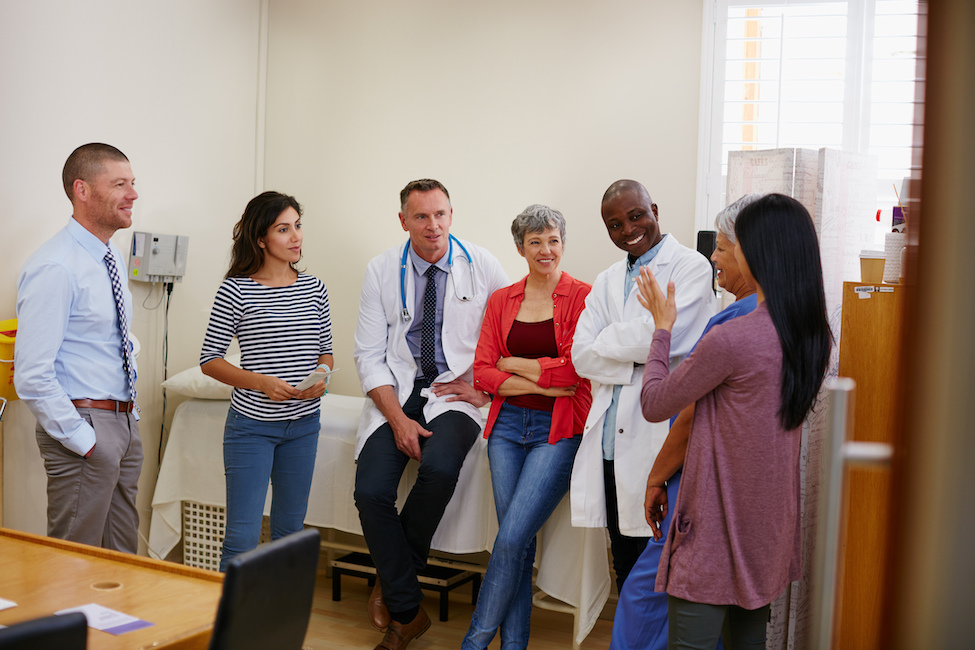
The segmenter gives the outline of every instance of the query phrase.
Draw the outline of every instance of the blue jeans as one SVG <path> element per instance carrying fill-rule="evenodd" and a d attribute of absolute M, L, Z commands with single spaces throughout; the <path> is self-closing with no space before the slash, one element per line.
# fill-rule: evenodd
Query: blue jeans
<path fill-rule="evenodd" d="M 567 492 L 574 458 L 581 441 L 581 434 L 549 444 L 548 440 L 552 413 L 503 404 L 488 440 L 488 451 L 499 529 L 469 629 L 462 645 L 462 650 L 487 648 L 500 626 L 503 650 L 528 647 L 532 600 L 532 571 L 535 554 L 535 536 Z"/>
<path fill-rule="evenodd" d="M 272 499 L 270 517 L 271 538 L 275 539 L 302 530 L 315 464 L 320 426 L 320 411 L 295 420 L 277 421 L 260 421 L 245 416 L 230 408 L 225 426 L 224 439 L 224 458 L 226 482 L 227 522 L 219 570 L 224 571 L 230 558 L 258 546 L 269 479 L 272 486 Z"/>

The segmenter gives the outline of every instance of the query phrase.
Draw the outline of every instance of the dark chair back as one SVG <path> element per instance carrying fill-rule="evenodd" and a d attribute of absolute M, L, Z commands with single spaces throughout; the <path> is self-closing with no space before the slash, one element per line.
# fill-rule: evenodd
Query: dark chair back
<path fill-rule="evenodd" d="M 87 621 L 84 614 L 77 612 L 41 618 L 13 625 L 0 631 L 0 650 L 85 650 L 87 643 Z"/>
<path fill-rule="evenodd" d="M 279 539 L 233 558 L 228 563 L 210 645 L 210 650 L 300 650 L 306 634 L 312 606 L 320 544 L 319 532 L 314 529 L 307 529 Z"/>

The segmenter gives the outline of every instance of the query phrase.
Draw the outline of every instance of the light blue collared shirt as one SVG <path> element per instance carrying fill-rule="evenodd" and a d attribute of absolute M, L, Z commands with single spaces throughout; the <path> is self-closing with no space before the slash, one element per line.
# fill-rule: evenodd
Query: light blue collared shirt
<path fill-rule="evenodd" d="M 622 385 L 614 385 L 612 401 L 606 412 L 604 422 L 602 442 L 603 450 L 603 459 L 608 460 L 614 460 L 615 454 L 615 437 L 619 395 L 621 391 Z M 630 293 L 641 268 L 649 264 L 660 250 L 667 235 L 664 235 L 658 243 L 632 263 L 628 263 L 624 283 L 624 304 L 630 297 Z"/>
<path fill-rule="evenodd" d="M 420 356 L 421 334 L 423 319 L 423 299 L 427 283 L 426 273 L 431 264 L 422 259 L 414 250 L 411 244 L 407 244 L 409 248 L 409 255 L 412 262 L 415 292 L 414 299 L 414 316 L 410 328 L 407 333 L 407 342 L 416 362 L 418 370 L 417 379 L 421 374 Z M 435 336 L 435 360 L 438 374 L 444 373 L 448 368 L 443 348 L 441 336 L 447 277 L 451 270 L 448 264 L 448 253 L 445 253 L 434 265 L 440 270 L 435 276 L 437 299 Z"/>
<path fill-rule="evenodd" d="M 127 319 L 131 324 L 132 298 L 127 285 L 124 259 L 116 246 L 104 243 L 71 217 L 67 226 L 42 245 L 26 262 L 18 278 L 17 317 L 14 381 L 18 396 L 26 403 L 44 430 L 66 448 L 80 455 L 87 453 L 95 443 L 94 431 L 70 402 L 76 399 L 105 399 L 129 401 L 129 392 L 123 362 L 117 310 L 105 257 L 106 250 L 111 250 L 123 281 L 122 290 Z"/>

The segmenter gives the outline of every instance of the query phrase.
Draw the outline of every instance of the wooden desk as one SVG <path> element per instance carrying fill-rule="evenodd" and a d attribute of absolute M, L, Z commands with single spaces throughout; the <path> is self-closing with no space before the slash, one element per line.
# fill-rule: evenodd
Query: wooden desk
<path fill-rule="evenodd" d="M 0 611 L 0 624 L 8 625 L 49 615 L 56 611 L 93 602 L 153 623 L 151 627 L 116 636 L 89 628 L 88 649 L 181 648 L 207 648 L 222 588 L 223 575 L 219 573 L 20 532 L 0 528 L 0 597 L 17 602 L 17 607 Z"/>

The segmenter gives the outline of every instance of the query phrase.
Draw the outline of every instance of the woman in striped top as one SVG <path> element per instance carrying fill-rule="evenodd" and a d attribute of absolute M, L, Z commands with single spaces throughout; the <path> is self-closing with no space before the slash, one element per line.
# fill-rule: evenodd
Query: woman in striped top
<path fill-rule="evenodd" d="M 231 557 L 257 546 L 269 479 L 273 487 L 270 522 L 272 540 L 302 529 L 317 450 L 320 399 L 326 390 L 327 378 L 300 392 L 295 386 L 318 367 L 326 371 L 333 365 L 328 293 L 320 279 L 299 272 L 295 266 L 302 256 L 301 207 L 293 197 L 274 192 L 265 192 L 250 201 L 235 228 L 230 268 L 217 292 L 199 360 L 203 373 L 234 387 L 224 435 L 224 456 L 227 496 L 227 523 L 220 567 L 223 571 Z M 223 358 L 235 335 L 242 351 L 241 368 L 235 367 Z"/>

